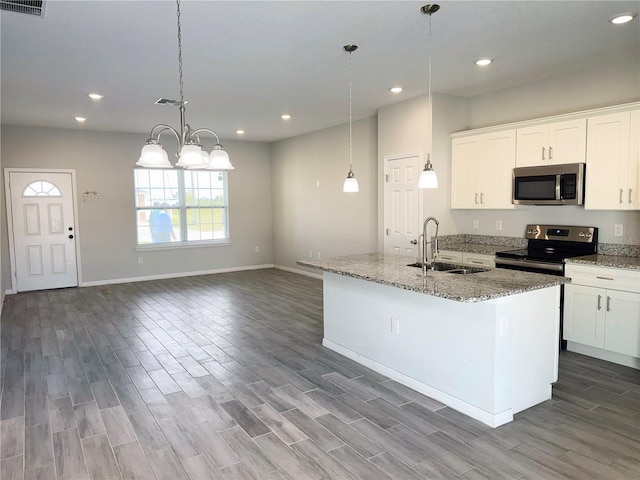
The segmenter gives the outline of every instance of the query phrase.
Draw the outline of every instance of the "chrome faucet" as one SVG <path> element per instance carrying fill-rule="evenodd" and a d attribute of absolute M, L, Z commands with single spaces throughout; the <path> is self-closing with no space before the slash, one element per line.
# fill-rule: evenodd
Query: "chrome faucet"
<path fill-rule="evenodd" d="M 422 234 L 423 238 L 423 258 L 422 267 L 423 275 L 426 275 L 427 267 L 427 245 L 431 244 L 432 260 L 431 265 L 432 269 L 435 263 L 438 253 L 438 237 L 439 221 L 434 217 L 430 216 L 424 221 Z M 432 241 L 427 241 L 427 226 L 430 221 L 435 222 L 436 228 L 435 236 Z"/>

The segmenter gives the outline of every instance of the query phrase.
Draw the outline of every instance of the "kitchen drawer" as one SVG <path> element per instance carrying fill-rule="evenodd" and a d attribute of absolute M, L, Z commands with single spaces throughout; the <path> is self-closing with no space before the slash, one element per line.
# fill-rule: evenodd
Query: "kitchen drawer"
<path fill-rule="evenodd" d="M 599 267 L 584 265 L 567 264 L 565 270 L 565 276 L 571 278 L 571 282 L 576 285 L 582 285 L 636 293 L 640 293 L 640 271 L 626 269 Z"/>
<path fill-rule="evenodd" d="M 463 263 L 467 265 L 473 266 L 477 266 L 493 268 L 495 267 L 495 256 L 493 255 L 479 254 L 463 253 Z"/>
<path fill-rule="evenodd" d="M 459 263 L 463 263 L 463 256 L 462 252 L 452 251 L 440 251 L 437 257 L 438 261 L 442 262 Z"/>

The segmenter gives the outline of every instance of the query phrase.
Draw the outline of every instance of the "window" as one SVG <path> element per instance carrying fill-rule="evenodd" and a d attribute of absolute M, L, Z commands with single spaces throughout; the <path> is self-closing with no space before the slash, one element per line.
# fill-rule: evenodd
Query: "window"
<path fill-rule="evenodd" d="M 198 170 L 156 169 L 135 169 L 134 174 L 136 205 L 137 245 L 228 243 L 229 238 L 227 179 L 226 172 Z"/>
<path fill-rule="evenodd" d="M 53 197 L 60 197 L 61 195 L 60 190 L 56 186 L 49 182 L 45 181 L 35 181 L 26 186 L 23 192 L 23 197 L 36 197 L 40 196 Z"/>

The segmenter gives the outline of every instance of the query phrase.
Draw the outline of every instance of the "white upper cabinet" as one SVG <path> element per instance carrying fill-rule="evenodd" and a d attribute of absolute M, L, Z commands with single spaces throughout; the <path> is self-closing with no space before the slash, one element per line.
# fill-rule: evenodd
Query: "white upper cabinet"
<path fill-rule="evenodd" d="M 640 146 L 640 108 L 632 111 L 593 116 L 588 118 L 587 159 L 585 189 L 585 209 L 620 210 L 636 210 L 640 209 L 638 190 L 640 186 Z"/>
<path fill-rule="evenodd" d="M 516 133 L 515 129 L 501 131 L 452 139 L 452 169 L 451 192 L 451 208 L 458 209 L 473 209 L 477 208 L 494 209 L 512 209 L 512 170 L 515 166 L 515 151 Z"/>
<path fill-rule="evenodd" d="M 517 129 L 516 167 L 523 167 L 556 164 L 585 163 L 587 126 L 587 119 L 583 118 L 527 127 Z"/>

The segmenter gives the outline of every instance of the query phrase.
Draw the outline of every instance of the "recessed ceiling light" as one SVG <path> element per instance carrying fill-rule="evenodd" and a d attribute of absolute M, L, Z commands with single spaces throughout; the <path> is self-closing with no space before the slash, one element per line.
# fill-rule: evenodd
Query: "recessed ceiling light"
<path fill-rule="evenodd" d="M 240 135 L 244 135 L 245 134 L 245 130 L 239 129 L 237 131 L 236 129 L 236 134 Z"/>
<path fill-rule="evenodd" d="M 281 119 L 286 120 L 287 120 L 291 119 L 291 115 L 289 114 L 283 114 L 282 116 L 281 114 Z"/>
<path fill-rule="evenodd" d="M 103 98 L 105 96 L 97 93 L 89 93 L 88 95 L 91 99 L 95 100 L 99 100 Z"/>
<path fill-rule="evenodd" d="M 78 122 L 82 123 L 86 121 L 86 118 L 85 117 L 77 116 L 76 115 L 75 120 Z"/>
<path fill-rule="evenodd" d="M 476 65 L 481 66 L 486 66 L 492 63 L 493 61 L 493 59 L 487 58 L 481 58 L 475 62 Z"/>
<path fill-rule="evenodd" d="M 403 89 L 402 87 L 392 87 L 391 89 L 390 87 L 390 92 L 396 94 L 402 93 Z"/>
<path fill-rule="evenodd" d="M 612 24 L 623 24 L 627 23 L 631 21 L 635 18 L 636 14 L 625 13 L 617 15 L 609 20 Z"/>

